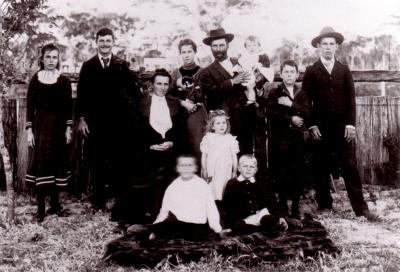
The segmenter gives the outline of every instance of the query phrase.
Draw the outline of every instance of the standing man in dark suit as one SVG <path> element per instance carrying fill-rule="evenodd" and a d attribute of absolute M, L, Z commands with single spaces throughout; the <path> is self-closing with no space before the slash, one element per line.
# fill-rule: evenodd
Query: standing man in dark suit
<path fill-rule="evenodd" d="M 255 118 L 256 106 L 255 99 L 256 97 L 254 89 L 250 94 L 242 83 L 247 83 L 250 78 L 250 71 L 244 71 L 236 60 L 228 58 L 227 52 L 229 47 L 229 43 L 234 39 L 234 34 L 226 33 L 223 27 L 210 31 L 209 36 L 202 41 L 210 47 L 215 60 L 214 62 L 204 69 L 200 75 L 200 81 L 201 91 L 205 93 L 207 106 L 208 110 L 222 109 L 230 116 L 231 128 L 231 133 L 238 137 L 240 152 L 242 154 L 253 153 L 253 132 L 255 125 Z"/>
<path fill-rule="evenodd" d="M 135 159 L 135 145 L 136 141 L 134 136 L 135 124 L 135 105 L 140 93 L 135 79 L 130 71 L 126 62 L 112 54 L 115 38 L 111 28 L 102 28 L 96 33 L 97 55 L 83 63 L 80 73 L 77 90 L 76 115 L 79 120 L 79 131 L 86 140 L 91 170 L 90 178 L 93 189 L 91 201 L 95 209 L 103 209 L 107 200 L 106 187 L 110 187 L 117 195 L 127 178 L 127 170 L 134 164 L 126 158 Z"/>
<path fill-rule="evenodd" d="M 330 176 L 333 156 L 340 166 L 352 208 L 357 216 L 364 216 L 371 221 L 377 221 L 377 216 L 370 212 L 367 204 L 363 197 L 361 180 L 357 169 L 355 153 L 355 142 L 356 133 L 355 124 L 356 108 L 354 83 L 349 68 L 335 59 L 335 52 L 344 39 L 343 35 L 335 31 L 330 27 L 325 27 L 317 37 L 312 40 L 311 45 L 319 49 L 320 59 L 311 66 L 307 68 L 304 75 L 302 88 L 308 95 L 312 106 L 311 111 L 311 117 L 309 130 L 315 144 L 315 167 L 317 184 L 316 185 L 316 198 L 320 211 L 331 210 L 333 201 L 330 192 Z"/>

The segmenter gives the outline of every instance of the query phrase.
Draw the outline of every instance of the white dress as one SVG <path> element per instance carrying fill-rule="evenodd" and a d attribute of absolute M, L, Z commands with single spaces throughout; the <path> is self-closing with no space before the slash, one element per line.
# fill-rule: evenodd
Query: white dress
<path fill-rule="evenodd" d="M 222 200 L 223 193 L 226 185 L 227 181 L 233 177 L 232 173 L 233 169 L 233 163 L 231 154 L 237 154 L 239 151 L 239 146 L 235 136 L 228 134 L 222 135 L 208 132 L 203 138 L 200 147 L 201 152 L 207 155 L 207 163 L 206 168 L 208 176 L 212 178 L 210 184 L 215 200 Z"/>

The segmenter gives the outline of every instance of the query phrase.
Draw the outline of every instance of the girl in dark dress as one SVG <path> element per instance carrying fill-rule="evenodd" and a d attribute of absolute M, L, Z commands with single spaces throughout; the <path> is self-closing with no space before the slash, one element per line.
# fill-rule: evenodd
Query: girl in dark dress
<path fill-rule="evenodd" d="M 204 129 L 207 122 L 207 112 L 204 103 L 205 98 L 199 86 L 199 76 L 202 70 L 195 62 L 195 56 L 197 52 L 197 45 L 190 39 L 184 39 L 180 41 L 178 46 L 180 55 L 183 62 L 182 66 L 172 72 L 170 88 L 168 96 L 176 98 L 184 109 L 185 107 L 185 125 L 187 132 L 187 139 L 184 139 L 187 146 L 186 151 L 195 155 L 199 162 L 201 158 L 200 143 L 205 133 Z"/>
<path fill-rule="evenodd" d="M 28 171 L 26 177 L 26 181 L 29 186 L 35 189 L 37 196 L 38 209 L 37 218 L 39 222 L 43 222 L 45 215 L 45 201 L 46 195 L 50 195 L 50 208 L 46 213 L 62 215 L 63 211 L 59 201 L 59 189 L 67 186 L 71 173 L 69 167 L 68 145 L 71 141 L 72 133 L 72 109 L 71 86 L 69 79 L 59 73 L 59 48 L 52 44 L 47 44 L 41 49 L 40 64 L 40 70 L 32 78 L 29 84 L 27 99 L 27 118 L 26 127 L 28 144 L 30 148 Z"/>

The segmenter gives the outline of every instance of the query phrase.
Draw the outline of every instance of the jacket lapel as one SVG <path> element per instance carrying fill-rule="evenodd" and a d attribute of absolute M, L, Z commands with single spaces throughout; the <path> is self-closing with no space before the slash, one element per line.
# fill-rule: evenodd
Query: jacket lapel
<path fill-rule="evenodd" d="M 149 117 L 150 115 L 151 98 L 151 96 L 147 96 L 141 100 L 140 107 L 140 111 L 145 117 Z"/>
<path fill-rule="evenodd" d="M 212 64 L 211 70 L 214 70 L 214 72 L 219 74 L 225 79 L 229 79 L 233 78 L 231 76 L 219 62 L 215 60 Z"/>

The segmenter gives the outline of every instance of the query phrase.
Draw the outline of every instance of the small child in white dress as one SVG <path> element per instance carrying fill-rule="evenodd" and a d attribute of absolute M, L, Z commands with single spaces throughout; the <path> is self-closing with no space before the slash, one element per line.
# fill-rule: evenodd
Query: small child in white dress
<path fill-rule="evenodd" d="M 255 92 L 252 90 L 256 82 L 256 73 L 261 72 L 268 82 L 273 82 L 274 78 L 274 69 L 270 65 L 270 61 L 267 55 L 262 52 L 260 40 L 256 36 L 250 35 L 245 39 L 244 43 L 245 51 L 241 55 L 238 60 L 241 68 L 245 71 L 250 72 L 250 78 L 248 83 L 242 85 L 249 87 L 246 93 L 249 100 L 255 100 Z"/>
<path fill-rule="evenodd" d="M 202 153 L 201 163 L 202 167 L 202 177 L 209 182 L 214 196 L 215 200 L 222 200 L 223 193 L 227 182 L 231 178 L 236 177 L 238 160 L 237 159 L 237 155 L 239 151 L 239 146 L 235 136 L 230 135 L 230 125 L 229 118 L 223 110 L 218 110 L 214 111 L 210 111 L 206 134 L 203 138 L 200 145 L 200 149 Z"/>

